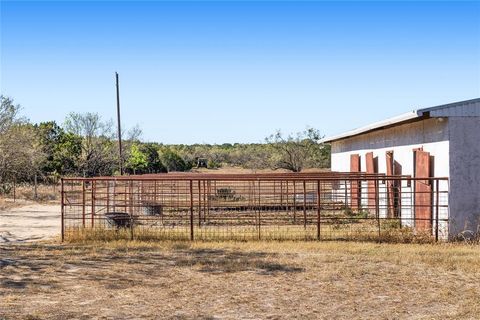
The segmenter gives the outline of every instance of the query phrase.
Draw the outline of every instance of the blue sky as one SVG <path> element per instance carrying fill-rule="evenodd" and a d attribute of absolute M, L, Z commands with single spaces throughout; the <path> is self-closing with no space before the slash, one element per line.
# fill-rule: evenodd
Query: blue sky
<path fill-rule="evenodd" d="M 1 83 L 1 93 L 12 97 L 23 106 L 23 114 L 35 122 L 55 120 L 61 123 L 68 112 L 98 112 L 105 118 L 115 118 L 115 95 L 114 72 L 118 70 L 120 77 L 123 125 L 127 127 L 138 124 L 142 127 L 144 140 L 168 143 L 189 143 L 258 142 L 278 128 L 287 133 L 303 130 L 307 126 L 318 128 L 325 135 L 335 134 L 417 108 L 480 97 L 480 2 L 200 2 L 113 2 L 39 2 L 2 2 L 1 7 Z"/>

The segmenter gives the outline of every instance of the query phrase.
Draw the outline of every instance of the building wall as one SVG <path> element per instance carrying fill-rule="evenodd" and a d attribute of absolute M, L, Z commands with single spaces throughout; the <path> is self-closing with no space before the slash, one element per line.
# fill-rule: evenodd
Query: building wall
<path fill-rule="evenodd" d="M 475 232 L 479 232 L 480 214 L 480 117 L 450 117 L 448 122 L 450 134 L 450 157 L 451 161 L 450 172 L 450 194 L 449 205 L 451 214 L 450 225 L 450 234 L 454 236 L 465 230 L 469 230 Z"/>
<path fill-rule="evenodd" d="M 385 155 L 387 151 L 394 151 L 394 160 L 398 162 L 402 167 L 402 174 L 407 175 L 413 175 L 413 149 L 421 147 L 435 157 L 434 176 L 439 177 L 449 177 L 450 173 L 449 166 L 449 127 L 447 118 L 442 118 L 442 120 L 436 119 L 428 119 L 424 120 L 397 126 L 360 135 L 338 141 L 332 142 L 332 161 L 331 167 L 332 171 L 339 171 L 348 172 L 350 169 L 350 155 L 355 153 L 361 155 L 361 170 L 365 171 L 366 166 L 365 157 L 365 153 L 372 151 L 375 157 L 378 157 L 378 173 L 386 173 L 386 159 Z"/>
<path fill-rule="evenodd" d="M 350 154 L 359 154 L 361 158 L 361 171 L 365 172 L 366 166 L 365 154 L 373 151 L 373 156 L 377 158 L 378 168 L 378 173 L 386 173 L 386 151 L 394 151 L 394 161 L 401 165 L 401 174 L 414 176 L 413 149 L 422 147 L 434 157 L 434 177 L 450 177 L 449 165 L 450 157 L 449 129 L 448 118 L 441 119 L 428 119 L 375 131 L 368 133 L 333 142 L 332 147 L 331 170 L 335 171 L 348 172 L 350 168 Z M 404 225 L 413 225 L 413 201 L 410 196 L 402 197 L 402 216 Z M 447 223 L 439 222 L 439 228 L 443 237 L 447 237 L 448 230 Z M 402 187 L 402 192 L 413 193 L 413 184 L 409 185 L 404 181 Z M 449 219 L 448 210 L 439 210 L 439 219 Z M 448 181 L 441 181 L 439 190 L 449 190 Z M 380 207 L 386 207 L 386 198 L 380 194 Z M 387 214 L 386 209 L 379 213 L 384 218 Z M 380 185 L 380 190 L 385 190 L 386 186 Z M 449 199 L 442 199 L 445 204 Z M 434 217 L 438 214 L 434 211 Z"/>

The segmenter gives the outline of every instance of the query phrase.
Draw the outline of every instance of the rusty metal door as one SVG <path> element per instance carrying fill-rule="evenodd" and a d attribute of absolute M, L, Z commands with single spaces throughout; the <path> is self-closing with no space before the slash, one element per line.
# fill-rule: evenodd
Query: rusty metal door
<path fill-rule="evenodd" d="M 351 200 L 351 206 L 352 210 L 357 210 L 360 206 L 360 181 L 358 180 L 351 180 L 351 192 L 350 196 Z M 350 159 L 350 172 L 354 173 L 356 172 L 360 172 L 360 156 L 357 154 L 351 154 Z"/>
<path fill-rule="evenodd" d="M 368 180 L 367 184 L 368 190 L 367 189 L 368 195 L 368 208 L 372 210 L 376 210 L 376 198 L 377 194 L 376 185 L 374 180 Z M 373 152 L 369 152 L 365 154 L 366 160 L 366 172 L 369 174 L 374 174 L 375 172 L 375 168 L 374 161 Z"/>
<path fill-rule="evenodd" d="M 430 154 L 422 150 L 414 150 L 414 170 L 416 178 L 428 178 L 424 180 L 415 180 L 415 219 L 421 219 L 414 222 L 417 230 L 431 230 L 432 208 L 432 187 L 429 179 L 430 175 Z"/>
<path fill-rule="evenodd" d="M 390 179 L 386 181 L 387 192 L 388 216 L 389 218 L 400 217 L 401 215 L 401 190 L 402 188 L 400 179 Z M 402 175 L 402 166 L 398 162 L 394 160 L 394 151 L 386 151 L 386 175 L 391 177 L 392 176 L 398 176 Z"/>
<path fill-rule="evenodd" d="M 394 190 L 393 186 L 394 182 L 393 180 L 386 180 L 387 192 L 388 213 L 388 217 L 391 218 L 394 216 Z M 387 177 L 389 177 L 393 175 L 394 165 L 393 151 L 387 151 L 386 154 L 386 173 Z"/>

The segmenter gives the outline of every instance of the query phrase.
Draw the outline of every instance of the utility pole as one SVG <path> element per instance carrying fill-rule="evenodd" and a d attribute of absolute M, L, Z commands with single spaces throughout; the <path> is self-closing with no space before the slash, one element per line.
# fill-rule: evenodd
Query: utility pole
<path fill-rule="evenodd" d="M 120 175 L 123 175 L 123 163 L 122 146 L 121 127 L 120 108 L 119 87 L 119 76 L 117 72 L 115 72 L 116 80 L 116 87 L 117 107 L 117 122 L 118 134 L 119 154 L 119 161 Z"/>

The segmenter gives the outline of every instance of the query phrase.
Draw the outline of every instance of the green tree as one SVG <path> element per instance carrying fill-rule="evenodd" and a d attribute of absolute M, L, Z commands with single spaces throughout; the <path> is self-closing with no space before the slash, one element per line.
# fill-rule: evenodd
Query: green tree
<path fill-rule="evenodd" d="M 57 176 L 59 175 L 72 174 L 78 173 L 78 169 L 76 165 L 81 154 L 81 138 L 73 134 L 66 133 L 55 121 L 50 121 L 48 122 L 43 122 L 37 125 L 36 126 L 42 149 L 46 156 L 44 163 L 42 165 L 42 170 L 45 174 Z"/>
<path fill-rule="evenodd" d="M 162 163 L 168 171 L 168 172 L 175 171 L 186 171 L 190 169 L 191 169 L 191 164 L 185 162 L 183 158 L 179 156 L 179 154 L 175 152 L 168 147 L 164 147 L 159 151 L 160 155 L 160 159 Z"/>
<path fill-rule="evenodd" d="M 148 158 L 146 154 L 142 152 L 138 144 L 132 144 L 130 148 L 129 157 L 126 162 L 126 169 L 134 174 L 147 172 L 146 171 L 148 167 Z"/>
<path fill-rule="evenodd" d="M 113 121 L 103 121 L 99 115 L 95 113 L 70 113 L 67 117 L 64 124 L 64 128 L 66 132 L 81 139 L 81 152 L 77 162 L 77 166 L 82 175 L 87 176 L 110 175 L 118 168 L 118 158 L 116 150 L 116 143 L 114 142 Z"/>
<path fill-rule="evenodd" d="M 36 128 L 30 124 L 26 123 L 16 123 L 8 128 L 1 136 L 0 141 L 0 181 L 6 181 L 11 180 L 15 177 L 18 181 L 29 180 L 41 174 L 41 167 L 45 160 L 45 155 L 42 150 L 40 141 L 37 134 Z"/>
<path fill-rule="evenodd" d="M 155 143 L 144 143 L 136 142 L 130 146 L 126 163 L 126 167 L 127 173 L 139 174 L 148 173 L 163 173 L 167 172 L 167 168 L 163 164 L 160 158 L 159 151 L 159 145 Z"/>
<path fill-rule="evenodd" d="M 17 104 L 15 105 L 13 99 L 4 96 L 0 96 L 1 103 L 0 106 L 0 182 L 5 182 L 16 178 L 19 180 L 26 180 L 38 175 L 40 171 L 40 165 L 45 157 L 40 147 L 40 143 L 35 128 L 24 119 L 19 117 L 19 111 L 21 107 Z"/>
<path fill-rule="evenodd" d="M 13 99 L 2 95 L 0 95 L 0 134 L 5 133 L 9 128 L 20 120 L 18 116 L 19 111 L 21 108 L 19 104 L 15 105 Z"/>
<path fill-rule="evenodd" d="M 322 137 L 317 129 L 308 128 L 304 131 L 296 133 L 298 134 L 285 136 L 279 131 L 265 139 L 271 151 L 270 161 L 272 169 L 286 169 L 295 172 L 299 172 L 306 167 L 326 167 L 328 164 L 328 160 L 324 158 L 327 157 L 329 153 L 329 148 L 319 142 Z"/>
<path fill-rule="evenodd" d="M 55 167 L 58 168 L 58 173 L 62 175 L 81 175 L 82 173 L 79 167 L 79 160 L 81 156 L 82 152 L 82 137 L 70 133 L 66 133 L 62 134 L 55 148 L 55 152 L 54 157 Z"/>
<path fill-rule="evenodd" d="M 159 148 L 158 144 L 154 143 L 145 143 L 141 145 L 140 149 L 146 156 L 148 165 L 147 166 L 147 172 L 150 173 L 158 173 L 167 172 L 167 168 L 165 167 L 161 161 L 159 153 Z"/>

